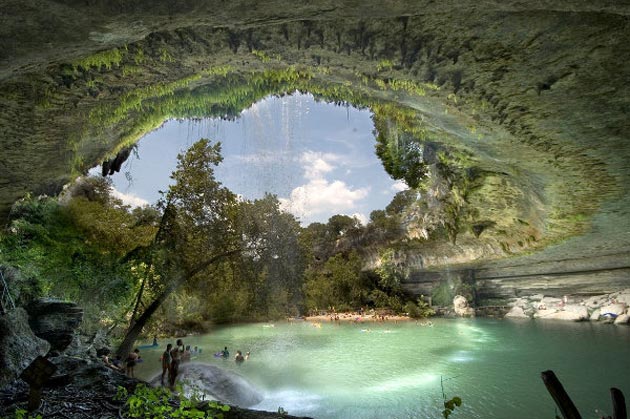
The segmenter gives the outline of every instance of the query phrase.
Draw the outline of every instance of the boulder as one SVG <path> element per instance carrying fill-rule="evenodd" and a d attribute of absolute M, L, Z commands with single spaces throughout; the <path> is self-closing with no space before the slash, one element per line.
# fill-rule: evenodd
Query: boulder
<path fill-rule="evenodd" d="M 264 398 L 261 394 L 249 381 L 239 374 L 225 370 L 217 366 L 199 363 L 186 363 L 180 366 L 177 381 L 184 385 L 184 391 L 195 389 L 218 401 L 243 407 L 253 406 L 260 403 Z M 161 373 L 153 378 L 150 382 L 154 386 L 160 386 Z"/>
<path fill-rule="evenodd" d="M 46 341 L 39 338 L 34 334 L 29 326 L 27 312 L 22 308 L 17 308 L 4 315 L 0 315 L 0 389 L 18 378 L 20 374 L 37 356 L 44 355 L 50 350 L 50 344 Z"/>
<path fill-rule="evenodd" d="M 466 298 L 460 295 L 456 295 L 453 300 L 453 305 L 456 315 L 464 317 L 475 317 L 475 312 L 474 308 L 469 307 Z"/>
<path fill-rule="evenodd" d="M 598 296 L 593 296 L 583 301 L 583 304 L 587 307 L 592 309 L 593 308 L 598 308 L 600 307 L 608 301 L 608 297 L 605 295 L 596 295 Z"/>
<path fill-rule="evenodd" d="M 68 347 L 74 338 L 75 331 L 82 322 L 83 314 L 83 310 L 74 303 L 61 301 L 52 299 L 41 299 L 33 302 L 27 306 L 29 318 L 29 323 L 35 335 L 49 342 L 52 350 L 62 351 Z"/>
<path fill-rule="evenodd" d="M 588 309 L 584 306 L 578 305 L 568 305 L 564 306 L 564 311 L 573 313 L 577 314 L 580 318 L 581 320 L 585 320 L 589 319 Z"/>
<path fill-rule="evenodd" d="M 514 300 L 511 304 L 513 306 L 525 307 L 530 305 L 531 304 L 529 300 L 526 298 L 522 298 L 522 297 Z"/>
<path fill-rule="evenodd" d="M 621 303 L 626 305 L 626 306 L 630 305 L 630 290 L 625 290 L 621 292 L 614 298 L 617 303 Z"/>
<path fill-rule="evenodd" d="M 567 311 L 555 311 L 554 313 L 550 313 L 539 317 L 540 319 L 549 320 L 577 321 L 585 320 L 585 317 L 583 317 L 579 314 L 575 312 Z"/>
<path fill-rule="evenodd" d="M 625 313 L 626 308 L 625 304 L 618 303 L 614 303 L 602 307 L 600 308 L 601 312 L 601 315 L 604 315 L 608 313 L 616 315 L 620 315 Z"/>
<path fill-rule="evenodd" d="M 529 318 L 529 317 L 524 311 L 522 307 L 516 306 L 515 306 L 504 316 L 507 318 Z"/>
<path fill-rule="evenodd" d="M 537 306 L 538 308 L 543 310 L 548 309 L 560 307 L 562 305 L 563 301 L 562 299 L 553 297 L 543 297 L 540 301 L 540 302 Z"/>
<path fill-rule="evenodd" d="M 549 316 L 559 311 L 555 309 L 542 309 L 544 310 L 539 310 L 535 313 L 534 314 L 534 318 L 541 318 Z"/>
<path fill-rule="evenodd" d="M 614 324 L 618 325 L 619 324 L 628 324 L 630 321 L 630 316 L 627 314 L 622 314 L 618 316 L 617 316 L 614 322 Z"/>
<path fill-rule="evenodd" d="M 598 309 L 594 310 L 590 316 L 590 320 L 593 321 L 598 321 L 601 313 L 601 311 L 598 307 Z"/>
<path fill-rule="evenodd" d="M 90 336 L 75 334 L 71 343 L 64 351 L 65 355 L 78 356 L 101 357 L 104 355 L 111 353 L 111 343 L 108 338 L 105 331 L 100 330 Z"/>

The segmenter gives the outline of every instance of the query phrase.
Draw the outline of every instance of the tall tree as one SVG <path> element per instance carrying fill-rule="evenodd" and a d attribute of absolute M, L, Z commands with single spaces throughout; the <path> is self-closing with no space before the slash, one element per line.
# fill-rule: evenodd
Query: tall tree
<path fill-rule="evenodd" d="M 207 272 L 208 268 L 221 259 L 238 253 L 243 250 L 237 228 L 237 197 L 214 178 L 214 167 L 222 161 L 220 143 L 212 144 L 206 139 L 201 139 L 190 147 L 184 154 L 178 155 L 178 164 L 171 177 L 174 181 L 159 203 L 163 211 L 160 227 L 155 239 L 148 252 L 148 264 L 151 268 L 148 272 L 146 283 L 139 292 L 137 308 L 132 317 L 124 338 L 116 353 L 124 357 L 132 348 L 134 343 L 151 317 L 161 305 L 174 291 Z"/>
<path fill-rule="evenodd" d="M 267 194 L 261 199 L 243 202 L 241 206 L 241 222 L 243 230 L 242 236 L 247 240 L 256 244 L 258 251 L 254 258 L 247 254 L 242 255 L 243 260 L 241 266 L 249 269 L 251 278 L 249 282 L 254 300 L 254 307 L 261 313 L 265 311 L 268 316 L 277 317 L 281 315 L 294 314 L 300 311 L 302 274 L 304 270 L 305 258 L 299 239 L 301 228 L 298 222 L 294 216 L 281 210 L 279 201 L 275 195 Z"/>

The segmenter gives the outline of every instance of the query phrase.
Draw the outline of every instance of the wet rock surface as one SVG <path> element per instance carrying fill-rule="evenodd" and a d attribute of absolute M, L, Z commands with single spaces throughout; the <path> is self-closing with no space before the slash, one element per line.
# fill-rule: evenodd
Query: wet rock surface
<path fill-rule="evenodd" d="M 216 366 L 198 363 L 188 363 L 181 365 L 177 380 L 184 385 L 184 388 L 194 388 L 221 402 L 242 407 L 251 407 L 261 402 L 264 398 L 259 391 L 246 379 L 238 374 L 224 370 Z M 150 383 L 155 386 L 161 385 L 160 380 L 160 374 L 151 380 Z"/>

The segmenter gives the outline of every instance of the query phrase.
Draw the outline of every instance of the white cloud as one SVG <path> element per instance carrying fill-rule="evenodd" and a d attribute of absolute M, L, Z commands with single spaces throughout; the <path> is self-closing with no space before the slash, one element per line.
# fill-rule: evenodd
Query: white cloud
<path fill-rule="evenodd" d="M 353 212 L 352 217 L 356 218 L 360 221 L 363 226 L 365 226 L 368 224 L 369 220 L 369 219 L 365 214 L 361 213 L 354 213 Z"/>
<path fill-rule="evenodd" d="M 368 196 L 369 188 L 352 189 L 342 181 L 336 180 L 330 182 L 324 179 L 315 179 L 306 184 L 293 189 L 288 199 L 279 198 L 283 208 L 297 215 L 302 215 L 309 217 L 316 214 L 329 213 L 334 214 L 353 209 L 357 206 L 357 202 L 363 200 Z"/>
<path fill-rule="evenodd" d="M 391 189 L 392 191 L 397 192 L 401 192 L 409 189 L 408 185 L 403 181 L 401 180 L 397 180 L 396 182 L 392 184 Z"/>
<path fill-rule="evenodd" d="M 325 180 L 325 175 L 335 169 L 332 163 L 339 161 L 341 157 L 335 154 L 307 151 L 301 155 L 299 160 L 303 165 L 304 173 L 307 183 L 293 189 L 288 198 L 279 198 L 283 209 L 296 215 L 308 218 L 315 215 L 326 214 L 337 214 L 355 209 L 358 202 L 368 197 L 369 187 L 353 189 L 341 180 Z"/>
<path fill-rule="evenodd" d="M 339 156 L 332 153 L 324 153 L 311 151 L 307 151 L 302 154 L 300 161 L 304 166 L 305 173 L 304 175 L 307 179 L 312 180 L 322 179 L 325 174 L 330 172 L 336 168 L 331 163 L 335 162 L 339 160 Z"/>
<path fill-rule="evenodd" d="M 133 207 L 141 207 L 146 205 L 150 205 L 148 201 L 133 194 L 126 194 L 121 192 L 114 188 L 113 187 L 111 194 L 116 198 L 120 199 L 125 205 L 129 205 Z"/>

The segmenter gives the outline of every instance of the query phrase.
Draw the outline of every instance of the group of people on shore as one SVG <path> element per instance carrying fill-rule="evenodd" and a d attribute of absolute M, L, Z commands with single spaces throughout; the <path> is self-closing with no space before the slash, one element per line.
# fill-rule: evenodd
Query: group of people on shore
<path fill-rule="evenodd" d="M 183 339 L 177 339 L 175 346 L 169 342 L 160 359 L 162 365 L 161 384 L 164 385 L 164 380 L 167 376 L 169 387 L 174 388 L 180 365 L 187 362 L 191 361 L 192 356 L 200 354 L 203 350 L 195 346 L 192 350 L 190 345 L 184 346 Z M 125 361 L 121 360 L 120 356 L 116 356 L 114 360 L 110 359 L 108 352 L 101 357 L 106 366 L 114 370 L 124 373 L 130 377 L 135 377 L 134 371 L 136 364 L 143 361 L 140 355 L 140 350 L 136 347 L 127 357 Z M 244 356 L 241 350 L 237 350 L 234 360 L 237 364 L 241 364 L 251 356 L 249 351 Z M 214 355 L 229 360 L 230 354 L 227 347 Z M 152 346 L 158 346 L 155 338 Z"/>
<path fill-rule="evenodd" d="M 112 360 L 109 355 L 110 355 L 109 349 L 105 354 L 102 355 L 102 359 L 105 365 L 111 369 L 124 373 L 130 377 L 135 378 L 135 366 L 143 360 L 140 355 L 140 351 L 137 347 L 131 352 L 129 353 L 125 361 L 122 360 L 120 356 L 117 356 Z"/>
<path fill-rule="evenodd" d="M 192 355 L 200 354 L 202 350 L 196 346 L 192 350 L 190 345 L 184 346 L 182 339 L 177 339 L 175 347 L 170 342 L 167 346 L 161 358 L 162 365 L 161 384 L 164 385 L 164 377 L 168 374 L 168 382 L 170 387 L 174 388 L 179 369 L 180 364 L 190 362 Z"/>

